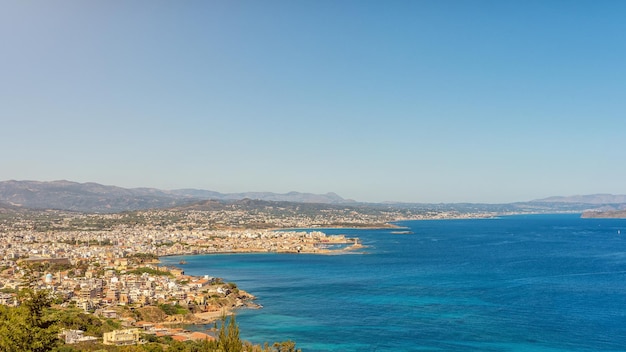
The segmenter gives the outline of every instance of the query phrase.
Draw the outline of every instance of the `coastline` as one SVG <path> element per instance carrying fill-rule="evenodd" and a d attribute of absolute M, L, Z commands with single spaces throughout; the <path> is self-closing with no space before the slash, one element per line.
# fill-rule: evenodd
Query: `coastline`
<path fill-rule="evenodd" d="M 224 306 L 219 309 L 193 313 L 192 312 L 194 319 L 183 323 L 191 325 L 205 325 L 210 324 L 220 319 L 224 316 L 230 316 L 235 314 L 237 310 L 246 309 L 262 309 L 261 305 L 254 303 L 256 297 L 243 290 L 239 290 L 240 298 L 237 299 L 237 304 L 229 306 Z"/>
<path fill-rule="evenodd" d="M 317 241 L 310 247 L 295 249 L 279 249 L 271 251 L 258 248 L 243 248 L 226 250 L 206 251 L 184 251 L 159 255 L 158 258 L 170 257 L 189 256 L 210 255 L 217 254 L 221 255 L 236 254 L 304 254 L 327 255 L 341 255 L 350 254 L 368 247 L 363 245 L 358 238 L 350 238 L 343 235 L 327 235 L 322 232 L 326 229 L 339 229 L 371 230 L 384 229 L 400 231 L 408 229 L 408 227 L 390 223 L 380 224 L 362 226 L 351 226 L 292 228 L 279 228 L 265 231 L 308 233 L 312 233 L 321 232 L 325 241 Z M 193 318 L 177 322 L 192 325 L 205 325 L 210 324 L 220 319 L 223 315 L 229 316 L 236 313 L 239 309 L 262 309 L 262 306 L 253 302 L 257 297 L 244 291 L 240 290 L 247 298 L 240 300 L 238 304 L 220 307 L 217 309 L 193 313 Z M 428 218 L 426 219 L 403 219 L 397 221 L 438 220 L 445 220 L 441 218 L 438 219 Z M 185 264 L 168 264 L 184 271 Z M 323 246 L 345 245 L 345 247 L 339 249 L 327 248 Z M 467 217 L 448 217 L 447 220 L 460 219 L 467 219 Z M 476 218 L 486 218 L 485 214 Z M 159 264 L 162 263 L 160 259 L 157 259 Z M 492 213 L 488 217 L 493 217 Z"/>
<path fill-rule="evenodd" d="M 489 230 L 495 228 L 533 228 L 530 235 L 543 250 L 552 251 L 552 246 L 542 246 L 545 240 L 542 230 L 544 218 L 512 217 L 494 222 L 490 220 L 469 220 L 473 232 L 457 231 L 463 222 L 410 223 L 418 233 L 425 234 L 424 241 L 390 238 L 385 231 L 361 236 L 365 244 L 377 237 L 376 251 L 388 253 L 375 260 L 378 255 L 363 256 L 367 259 L 365 266 L 359 257 L 328 258 L 322 266 L 317 260 L 306 264 L 306 271 L 290 266 L 291 260 L 271 260 L 261 262 L 251 259 L 242 269 L 248 271 L 263 263 L 263 271 L 280 274 L 283 266 L 286 279 L 279 284 L 275 282 L 264 292 L 255 288 L 272 275 L 256 274 L 249 291 L 259 296 L 259 300 L 266 308 L 258 311 L 239 310 L 235 312 L 244 338 L 259 343 L 277 336 L 293 339 L 304 349 L 314 351 L 349 351 L 381 349 L 377 341 L 395 341 L 399 331 L 406 331 L 408 338 L 399 340 L 392 350 L 410 350 L 416 345 L 414 332 L 433 324 L 438 328 L 432 340 L 422 343 L 434 349 L 451 349 L 449 341 L 458 338 L 455 329 L 477 336 L 487 331 L 497 337 L 501 330 L 492 322 L 505 323 L 507 329 L 515 329 L 510 338 L 519 338 L 527 350 L 540 349 L 535 341 L 524 341 L 524 333 L 530 328 L 538 334 L 542 333 L 543 326 L 532 325 L 536 316 L 533 307 L 524 310 L 527 325 L 517 325 L 510 317 L 520 308 L 510 300 L 523 299 L 518 290 L 559 299 L 561 292 L 545 290 L 552 282 L 569 283 L 571 279 L 553 278 L 536 282 L 536 289 L 526 291 L 533 285 L 512 286 L 503 284 L 501 289 L 506 290 L 507 296 L 494 295 L 492 291 L 484 291 L 485 284 L 482 275 L 473 275 L 475 267 L 466 265 L 466 248 L 476 243 L 474 233 L 489 234 L 489 239 L 481 243 L 496 244 L 501 248 L 520 250 L 514 253 L 533 259 L 535 253 L 526 251 L 526 242 L 501 242 L 511 237 L 507 233 Z M 561 227 L 563 218 L 555 217 L 552 223 L 569 243 L 578 243 L 582 239 L 588 240 L 578 248 L 585 251 L 587 244 L 597 243 L 599 239 L 611 239 L 614 253 L 619 253 L 619 238 L 612 232 L 593 226 L 594 235 L 572 236 L 568 223 Z M 591 324 L 599 317 L 608 321 L 612 320 L 611 305 L 607 306 L 605 297 L 599 305 L 605 309 L 599 313 L 584 311 L 585 303 L 580 300 L 580 290 L 574 290 L 571 297 L 579 302 L 580 312 L 591 314 L 579 327 Z M 414 270 L 422 264 L 438 263 L 450 250 L 456 254 L 454 264 L 442 270 Z M 507 258 L 507 251 L 498 251 L 498 257 L 480 268 L 497 279 L 502 271 L 497 265 Z M 223 268 L 229 268 L 225 275 L 237 280 L 235 266 L 239 258 L 231 257 Z M 475 297 L 501 300 L 504 311 L 488 304 L 478 304 Z M 399 266 L 389 267 L 404 275 L 383 275 L 384 263 L 393 262 Z M 560 270 L 560 260 L 545 261 L 552 269 Z M 448 247 L 460 237 L 467 239 L 463 246 Z M 493 250 L 493 246 L 481 245 L 480 252 L 489 255 Z M 589 277 L 588 282 L 604 282 L 605 274 L 600 277 Z M 574 215 L 566 219 L 584 227 L 589 223 L 577 221 Z M 493 347 L 491 340 L 480 344 L 485 351 Z M 519 266 L 508 266 L 513 278 L 520 276 L 515 270 Z M 381 340 L 371 340 L 372 333 L 381 330 Z M 460 343 L 453 345 L 452 349 L 473 349 Z M 566 315 L 570 304 L 568 300 L 560 307 Z M 459 304 L 476 316 L 471 317 L 463 311 L 459 312 Z M 454 299 L 451 298 L 447 283 L 454 285 Z M 534 260 L 522 263 L 524 268 L 533 268 Z M 472 291 L 466 291 L 468 277 L 472 279 Z M 329 284 L 312 281 L 316 278 L 324 278 Z M 620 286 L 618 273 L 614 276 L 616 288 Z M 568 331 L 561 338 L 579 335 Z M 545 312 L 554 314 L 553 308 L 545 306 Z M 483 319 L 490 314 L 496 314 L 494 320 Z M 456 294 L 462 292 L 463 302 L 456 298 Z M 568 270 L 575 273 L 579 267 L 575 265 Z M 558 317 L 548 315 L 557 325 Z M 438 248 L 436 257 L 429 248 Z M 596 263 L 597 257 L 589 256 L 592 263 Z M 454 277 L 448 273 L 466 273 Z M 353 339 L 359 341 L 359 345 L 351 344 Z M 553 252 L 554 258 L 559 258 L 559 253 Z M 541 268 L 536 268 L 536 273 L 543 273 Z M 603 293 L 594 290 L 601 299 Z M 332 341 L 333 345 L 318 343 Z M 612 341 L 620 341 L 617 334 Z M 340 337 L 351 336 L 347 341 Z M 583 279 L 589 276 L 573 276 Z M 431 242 L 430 237 L 440 240 Z M 390 328 L 378 329 L 379 325 Z M 546 234 L 553 230 L 545 228 Z M 605 336 L 599 335 L 598 342 Z"/>
<path fill-rule="evenodd" d="M 210 255 L 245 254 L 316 254 L 320 255 L 329 254 L 335 254 L 348 253 L 360 249 L 368 247 L 359 243 L 355 244 L 353 240 L 349 242 L 336 242 L 328 243 L 328 245 L 346 245 L 346 247 L 341 249 L 330 249 L 318 247 L 314 250 L 309 251 L 307 250 L 289 250 L 269 251 L 250 249 L 206 252 L 198 252 L 194 251 L 190 252 L 183 252 L 163 254 L 158 256 L 159 258 L 168 257 L 187 256 Z M 154 263 L 161 263 L 158 261 Z"/>
<path fill-rule="evenodd" d="M 306 247 L 299 250 L 291 250 L 287 249 L 274 251 L 260 250 L 257 248 L 246 248 L 235 250 L 208 252 L 170 253 L 159 256 L 155 263 L 162 264 L 160 258 L 169 257 L 209 255 L 248 254 L 303 254 L 326 255 L 342 255 L 351 253 L 367 247 L 362 245 L 358 238 L 349 238 L 342 235 L 338 235 L 326 236 L 324 233 L 324 241 L 315 242 L 313 246 Z M 254 302 L 256 296 L 238 288 L 235 297 L 230 297 L 231 294 L 227 294 L 220 305 L 209 308 L 205 311 L 192 313 L 186 316 L 177 316 L 179 317 L 168 316 L 165 321 L 159 321 L 154 323 L 161 324 L 208 325 L 220 319 L 224 316 L 229 316 L 234 314 L 241 309 L 262 309 L 262 306 Z M 184 271 L 185 264 L 176 264 L 172 263 L 165 266 L 172 267 Z M 342 246 L 346 246 L 338 249 L 332 248 L 325 248 L 325 246 Z M 184 275 L 190 279 L 201 279 L 197 276 Z"/>
<path fill-rule="evenodd" d="M 325 229 L 351 229 L 355 230 L 366 229 L 386 229 L 403 228 L 403 226 L 396 225 L 392 223 L 379 223 L 375 224 L 359 226 L 358 224 L 342 225 L 311 227 L 295 227 L 279 228 L 275 228 L 269 229 L 272 231 L 321 231 Z M 405 219 L 401 220 L 396 221 L 403 221 L 418 220 L 416 219 Z"/>
<path fill-rule="evenodd" d="M 258 253 L 313 254 L 325 254 L 361 248 L 359 238 L 348 237 L 342 234 L 328 235 L 318 229 L 303 229 L 299 231 L 285 229 L 281 231 L 257 230 L 231 231 L 218 233 L 214 232 L 207 234 L 197 233 L 183 245 L 175 244 L 165 247 L 158 248 L 152 253 L 159 257 L 186 255 L 213 254 Z M 343 248 L 335 249 L 330 247 L 340 246 Z"/>
<path fill-rule="evenodd" d="M 327 235 L 322 232 L 326 229 L 333 230 L 349 229 L 360 230 L 375 230 L 379 229 L 394 230 L 402 232 L 410 227 L 389 223 L 384 224 L 375 224 L 364 226 L 343 226 L 267 229 L 262 231 L 272 231 L 284 234 L 290 234 L 286 240 L 292 244 L 302 240 L 302 236 L 292 236 L 292 232 L 307 235 L 315 234 L 322 236 L 300 248 L 278 248 L 271 250 L 254 247 L 231 249 L 223 249 L 211 251 L 199 251 L 195 250 L 175 252 L 159 255 L 159 258 L 166 257 L 193 256 L 218 254 L 222 255 L 235 254 L 304 254 L 327 255 L 343 255 L 350 254 L 367 247 L 362 245 L 359 238 L 350 238 L 345 235 Z M 245 295 L 245 299 L 239 299 L 237 303 L 218 307 L 205 311 L 193 313 L 184 319 L 173 322 L 160 322 L 164 323 L 176 323 L 190 325 L 208 325 L 220 319 L 224 316 L 230 316 L 242 309 L 263 309 L 261 305 L 254 303 L 255 296 L 244 291 L 239 291 Z M 445 220 L 494 218 L 496 214 L 476 214 L 470 217 L 466 215 L 458 216 L 451 216 L 443 218 L 430 217 L 415 219 L 401 219 L 396 221 Z M 265 238 L 268 243 L 285 239 L 280 237 Z M 167 265 L 184 270 L 185 264 L 172 264 Z M 346 246 L 339 249 L 331 248 L 325 248 L 325 246 L 342 246 Z M 252 233 L 257 230 L 246 230 Z"/>

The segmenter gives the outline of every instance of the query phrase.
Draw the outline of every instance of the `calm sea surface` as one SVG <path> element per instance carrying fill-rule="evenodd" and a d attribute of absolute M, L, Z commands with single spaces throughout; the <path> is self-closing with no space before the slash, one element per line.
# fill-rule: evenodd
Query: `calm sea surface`
<path fill-rule="evenodd" d="M 305 351 L 626 351 L 626 220 L 606 219 L 581 219 L 576 215 L 529 215 L 476 220 L 446 220 L 402 222 L 397 224 L 409 227 L 413 234 L 393 234 L 391 230 L 325 230 L 329 235 L 338 233 L 361 237 L 367 248 L 357 254 L 323 256 L 319 255 L 262 254 L 187 256 L 186 274 L 216 276 L 237 283 L 239 287 L 257 296 L 264 309 L 239 311 L 237 318 L 243 339 L 258 343 L 292 339 Z M 182 257 L 168 257 L 161 261 L 175 266 Z"/>

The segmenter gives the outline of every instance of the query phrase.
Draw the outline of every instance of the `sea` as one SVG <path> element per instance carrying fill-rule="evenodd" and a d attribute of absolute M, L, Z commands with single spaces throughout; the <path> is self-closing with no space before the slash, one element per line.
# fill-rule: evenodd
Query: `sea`
<path fill-rule="evenodd" d="M 580 214 L 554 215 L 520 215 L 481 219 L 404 221 L 395 224 L 407 229 L 324 229 L 325 233 L 359 237 L 365 246 L 362 250 L 340 255 L 282 254 L 223 254 L 161 258 L 164 264 L 175 265 L 183 258 L 188 262 L 183 267 L 187 274 L 220 277 L 255 295 L 263 308 L 238 310 L 236 317 L 242 339 L 257 343 L 291 340 L 303 351 L 529 351 L 551 352 L 572 351 L 626 351 L 626 219 L 581 219 Z"/>

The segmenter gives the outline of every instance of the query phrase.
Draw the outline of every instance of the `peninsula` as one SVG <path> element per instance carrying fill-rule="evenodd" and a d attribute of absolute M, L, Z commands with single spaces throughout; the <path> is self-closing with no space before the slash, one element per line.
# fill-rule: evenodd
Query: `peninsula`
<path fill-rule="evenodd" d="M 581 217 L 584 218 L 626 218 L 626 210 L 611 210 L 609 211 L 586 211 L 582 213 Z"/>

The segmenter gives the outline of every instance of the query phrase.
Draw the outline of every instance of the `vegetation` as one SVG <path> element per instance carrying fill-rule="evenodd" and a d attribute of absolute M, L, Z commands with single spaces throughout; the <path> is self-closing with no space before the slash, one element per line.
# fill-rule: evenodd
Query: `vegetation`
<path fill-rule="evenodd" d="M 66 271 L 74 267 L 68 263 L 61 263 L 39 262 L 24 262 L 22 266 L 28 267 L 27 269 L 31 271 L 40 273 L 47 272 L 53 272 Z"/>
<path fill-rule="evenodd" d="M 87 314 L 76 308 L 69 309 L 56 311 L 55 318 L 60 328 L 68 329 L 81 330 L 85 331 L 87 335 L 93 336 L 102 337 L 103 333 L 103 324 L 101 320 L 91 315 Z"/>
<path fill-rule="evenodd" d="M 0 306 L 0 350 L 7 352 L 44 352 L 54 350 L 60 343 L 57 337 L 58 327 L 55 320 L 50 317 L 50 312 L 49 308 L 52 302 L 47 291 L 42 291 L 34 292 L 30 290 L 21 291 L 19 297 L 21 303 L 19 307 L 13 308 L 4 306 Z"/>
<path fill-rule="evenodd" d="M 239 328 L 236 324 L 234 315 L 232 316 L 227 326 L 226 321 L 226 317 L 223 317 L 221 323 L 217 341 L 217 350 L 220 351 L 237 352 L 241 352 L 243 348 L 242 342 L 239 336 Z"/>
<path fill-rule="evenodd" d="M 171 304 L 159 304 L 158 306 L 165 314 L 170 315 L 183 314 L 189 314 L 189 309 L 185 308 L 178 304 L 173 305 Z"/>
<path fill-rule="evenodd" d="M 134 254 L 127 256 L 130 258 L 136 258 L 142 260 L 142 261 L 147 260 L 157 260 L 158 258 L 158 256 L 156 254 L 152 253 L 134 253 Z"/>
<path fill-rule="evenodd" d="M 144 343 L 134 346 L 110 346 L 95 342 L 85 342 L 72 345 L 64 345 L 57 337 L 59 332 L 64 329 L 84 330 L 86 335 L 100 337 L 106 332 L 122 328 L 120 322 L 110 319 L 101 319 L 95 316 L 87 314 L 76 308 L 64 309 L 55 309 L 51 308 L 52 301 L 48 292 L 42 291 L 23 290 L 18 295 L 20 303 L 18 307 L 0 306 L 0 351 L 7 352 L 72 352 L 83 351 L 138 352 L 295 352 L 301 352 L 292 341 L 277 342 L 271 345 L 267 343 L 262 346 L 249 343 L 241 340 L 236 318 L 223 316 L 219 323 L 214 324 L 217 330 L 215 340 L 190 341 L 180 342 L 168 336 L 143 335 Z M 179 314 L 185 308 L 174 305 L 163 305 L 162 309 L 168 306 L 174 309 L 173 313 Z"/>
<path fill-rule="evenodd" d="M 140 275 L 144 273 L 145 273 L 156 276 L 168 276 L 172 277 L 174 275 L 168 271 L 163 271 L 146 267 L 141 267 L 127 272 L 130 274 L 135 274 Z"/>

